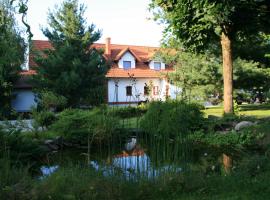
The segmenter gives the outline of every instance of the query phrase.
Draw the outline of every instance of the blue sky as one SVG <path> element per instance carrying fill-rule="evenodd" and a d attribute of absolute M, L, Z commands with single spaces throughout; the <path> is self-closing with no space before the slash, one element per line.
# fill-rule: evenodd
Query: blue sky
<path fill-rule="evenodd" d="M 80 2 L 85 4 L 87 8 L 85 15 L 89 24 L 94 23 L 98 29 L 102 29 L 102 38 L 97 42 L 104 42 L 105 37 L 111 37 L 113 44 L 127 44 L 151 46 L 159 46 L 159 43 L 162 36 L 162 26 L 153 21 L 148 19 L 151 15 L 147 8 L 150 0 L 80 0 Z M 28 5 L 29 9 L 27 18 L 34 36 L 34 39 L 46 39 L 40 30 L 40 26 L 47 27 L 47 18 L 48 8 L 53 9 L 55 5 L 61 3 L 63 0 L 29 0 Z"/>

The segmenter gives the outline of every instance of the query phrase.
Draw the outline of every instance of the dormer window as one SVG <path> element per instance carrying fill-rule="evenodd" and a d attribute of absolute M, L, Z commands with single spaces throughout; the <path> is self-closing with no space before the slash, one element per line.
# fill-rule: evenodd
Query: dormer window
<path fill-rule="evenodd" d="M 123 68 L 126 70 L 131 69 L 131 61 L 123 61 Z"/>
<path fill-rule="evenodd" d="M 163 61 L 157 60 L 151 60 L 149 64 L 149 68 L 153 70 L 160 71 L 161 70 L 165 70 L 165 63 L 161 62 Z"/>
<path fill-rule="evenodd" d="M 161 70 L 161 62 L 154 62 L 154 70 Z"/>

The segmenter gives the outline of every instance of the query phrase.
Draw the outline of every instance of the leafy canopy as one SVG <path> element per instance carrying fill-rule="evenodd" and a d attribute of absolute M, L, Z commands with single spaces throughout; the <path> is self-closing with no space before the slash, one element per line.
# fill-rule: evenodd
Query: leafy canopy
<path fill-rule="evenodd" d="M 200 50 L 204 49 L 214 42 L 219 40 L 222 32 L 224 33 L 232 39 L 239 38 L 237 39 L 245 40 L 248 36 L 262 32 L 270 32 L 270 0 L 224 0 L 222 1 L 212 0 L 153 0 L 150 6 L 155 13 L 155 20 L 161 20 L 167 24 L 167 28 L 165 32 L 176 36 L 180 39 L 184 46 L 193 50 Z"/>
<path fill-rule="evenodd" d="M 92 47 L 92 44 L 99 39 L 101 35 L 100 30 L 96 31 L 94 24 L 87 25 L 85 18 L 83 17 L 85 10 L 85 5 L 79 4 L 77 0 L 68 0 L 63 2 L 61 6 L 52 11 L 49 12 L 48 21 L 49 27 L 43 29 L 43 33 L 49 40 L 53 48 L 54 49 L 48 49 L 38 55 L 35 60 L 39 67 L 37 67 L 37 74 L 34 78 L 34 83 L 38 92 L 40 93 L 44 90 L 51 91 L 57 95 L 64 96 L 67 100 L 68 106 L 76 107 L 82 104 L 90 104 L 95 105 L 101 103 L 104 99 L 104 83 L 106 71 L 106 65 L 102 55 L 102 52 Z"/>
<path fill-rule="evenodd" d="M 1 22 L 0 27 L 0 117 L 8 117 L 11 113 L 11 101 L 13 97 L 13 91 L 14 85 L 16 81 L 19 77 L 19 72 L 23 63 L 24 59 L 24 55 L 25 45 L 23 38 L 22 38 L 15 22 L 14 13 L 12 8 L 6 1 L 0 1 L 0 18 Z"/>

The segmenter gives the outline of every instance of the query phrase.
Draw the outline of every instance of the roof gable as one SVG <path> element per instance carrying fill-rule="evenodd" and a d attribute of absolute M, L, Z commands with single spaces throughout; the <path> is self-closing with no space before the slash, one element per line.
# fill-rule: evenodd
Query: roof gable
<path fill-rule="evenodd" d="M 132 54 L 132 55 L 138 62 L 142 62 L 142 60 L 128 47 L 124 49 L 120 52 L 119 53 L 115 58 L 114 61 L 119 61 L 124 55 L 125 54 L 128 52 Z"/>

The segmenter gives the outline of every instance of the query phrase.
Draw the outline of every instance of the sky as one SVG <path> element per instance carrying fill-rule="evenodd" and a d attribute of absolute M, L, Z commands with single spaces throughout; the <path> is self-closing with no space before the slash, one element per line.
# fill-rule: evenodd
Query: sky
<path fill-rule="evenodd" d="M 104 43 L 105 38 L 110 37 L 113 44 L 124 44 L 148 46 L 159 46 L 162 35 L 163 27 L 154 21 L 148 19 L 152 16 L 148 9 L 149 0 L 80 0 L 81 3 L 84 3 L 87 7 L 85 14 L 87 21 L 90 25 L 92 23 L 96 25 L 96 28 L 102 30 L 102 37 L 98 42 Z M 33 39 L 46 40 L 46 38 L 41 31 L 41 27 L 47 27 L 47 15 L 49 9 L 54 9 L 56 4 L 60 4 L 63 0 L 28 0 L 28 12 L 27 20 L 31 27 L 31 30 L 34 35 Z"/>

